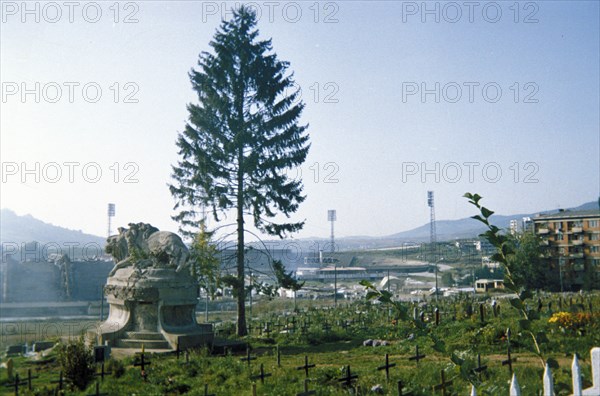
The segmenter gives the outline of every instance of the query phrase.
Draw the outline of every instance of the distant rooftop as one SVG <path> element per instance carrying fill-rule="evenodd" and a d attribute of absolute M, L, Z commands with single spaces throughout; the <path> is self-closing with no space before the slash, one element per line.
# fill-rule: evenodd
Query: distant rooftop
<path fill-rule="evenodd" d="M 600 217 L 600 209 L 595 210 L 586 210 L 578 211 L 564 210 L 552 213 L 540 214 L 536 215 L 533 220 L 537 220 L 541 219 L 548 220 L 553 219 L 576 218 Z"/>

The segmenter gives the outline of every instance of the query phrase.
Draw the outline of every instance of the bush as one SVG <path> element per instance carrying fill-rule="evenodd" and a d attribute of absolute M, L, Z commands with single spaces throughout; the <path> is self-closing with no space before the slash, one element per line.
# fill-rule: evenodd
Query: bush
<path fill-rule="evenodd" d="M 110 359 L 107 364 L 107 366 L 106 371 L 111 372 L 114 377 L 116 378 L 120 378 L 125 372 L 125 367 L 123 363 L 119 360 L 114 359 Z"/>
<path fill-rule="evenodd" d="M 83 336 L 75 341 L 70 341 L 66 344 L 62 343 L 58 345 L 58 356 L 61 367 L 65 377 L 76 387 L 81 390 L 85 389 L 92 380 L 94 376 L 95 372 L 93 355 L 91 346 L 86 345 Z"/>
<path fill-rule="evenodd" d="M 558 312 L 553 314 L 551 318 L 547 322 L 551 324 L 556 324 L 558 327 L 571 332 L 584 332 L 588 326 L 594 325 L 593 324 L 598 315 L 594 315 L 590 313 L 585 313 L 581 312 L 577 313 L 563 312 Z"/>

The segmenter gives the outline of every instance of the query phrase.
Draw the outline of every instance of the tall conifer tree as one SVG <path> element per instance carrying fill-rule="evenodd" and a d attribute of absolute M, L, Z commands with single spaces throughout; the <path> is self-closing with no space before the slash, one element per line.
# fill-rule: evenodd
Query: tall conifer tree
<path fill-rule="evenodd" d="M 255 13 L 243 6 L 235 11 L 230 21 L 223 21 L 210 44 L 213 52 L 202 52 L 199 57 L 198 68 L 189 74 L 192 85 L 198 96 L 198 104 L 188 104 L 189 119 L 183 132 L 178 135 L 177 143 L 180 158 L 172 173 L 174 183 L 170 185 L 170 191 L 177 201 L 175 209 L 180 211 L 173 218 L 179 222 L 183 233 L 198 224 L 196 220 L 200 208 L 209 207 L 216 222 L 229 210 L 235 210 L 237 231 L 236 281 L 233 285 L 237 299 L 238 322 L 237 333 L 241 336 L 246 335 L 244 279 L 244 252 L 245 216 L 251 217 L 256 228 L 262 232 L 282 238 L 287 234 L 300 230 L 305 222 L 277 222 L 275 216 L 282 213 L 287 220 L 305 199 L 301 180 L 291 180 L 286 175 L 286 170 L 299 166 L 305 161 L 310 145 L 305 125 L 298 125 L 305 104 L 300 99 L 300 92 L 294 87 L 293 74 L 288 72 L 289 63 L 278 59 L 272 48 L 271 40 L 259 40 Z"/>

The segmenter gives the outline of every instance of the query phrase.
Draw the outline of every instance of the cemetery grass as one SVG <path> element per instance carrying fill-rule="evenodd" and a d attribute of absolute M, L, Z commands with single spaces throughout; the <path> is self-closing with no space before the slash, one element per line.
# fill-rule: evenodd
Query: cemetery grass
<path fill-rule="evenodd" d="M 251 345 L 251 356 L 257 356 L 249 365 L 240 359 L 246 354 L 213 356 L 205 349 L 190 351 L 188 359 L 182 353 L 178 360 L 174 354 L 147 355 L 151 363 L 146 369 L 147 380 L 143 379 L 132 358 L 126 358 L 117 363 L 109 361 L 105 368 L 114 372 L 120 366 L 124 366 L 124 372 L 107 376 L 100 384 L 100 392 L 110 395 L 204 395 L 204 385 L 208 384 L 208 394 L 222 395 L 251 394 L 252 383 L 256 384 L 258 395 L 294 395 L 303 391 L 305 372 L 296 368 L 304 365 L 306 355 L 315 367 L 309 369 L 309 390 L 315 390 L 317 395 L 347 395 L 351 392 L 338 381 L 344 374 L 344 367 L 349 365 L 352 373 L 359 375 L 354 385 L 360 395 L 374 394 L 370 389 L 379 384 L 384 394 L 397 395 L 397 382 L 402 379 L 405 390 L 417 395 L 433 395 L 432 387 L 440 383 L 440 371 L 444 369 L 446 379 L 453 381 L 450 394 L 468 394 L 471 385 L 451 359 L 453 353 L 464 359 L 462 370 L 469 371 L 477 367 L 477 354 L 481 355 L 481 364 L 489 366 L 486 370 L 470 379 L 477 384 L 478 395 L 497 395 L 508 394 L 510 375 L 509 368 L 501 363 L 506 359 L 507 343 L 505 329 L 512 328 L 511 354 L 518 359 L 513 364 L 523 395 L 538 395 L 541 387 L 542 368 L 536 355 L 531 352 L 531 339 L 520 333 L 517 313 L 507 301 L 499 300 L 500 312 L 496 317 L 490 312 L 490 305 L 486 304 L 487 314 L 482 323 L 478 310 L 468 317 L 464 306 L 471 304 L 477 307 L 478 301 L 460 300 L 439 302 L 443 320 L 436 327 L 430 309 L 436 303 L 418 307 L 426 314 L 424 319 L 429 335 L 410 321 L 399 321 L 383 306 L 364 303 L 341 304 L 337 309 L 305 308 L 295 314 L 279 315 L 266 308 L 256 310 L 252 335 L 244 339 Z M 533 332 L 544 332 L 548 340 L 541 346 L 545 359 L 554 359 L 557 365 L 553 370 L 557 395 L 570 395 L 572 353 L 578 353 L 582 367 L 584 387 L 591 385 L 589 351 L 592 346 L 600 346 L 600 327 L 597 313 L 589 316 L 593 319 L 583 326 L 561 327 L 548 321 L 558 310 L 557 296 L 544 296 L 539 320 L 533 321 Z M 13 357 L 15 370 L 23 380 L 29 367 L 34 377 L 32 391 L 27 390 L 27 385 L 21 387 L 19 395 L 52 395 L 54 391 L 60 370 L 55 353 L 50 353 L 40 364 L 21 357 Z M 600 308 L 600 294 L 588 294 L 580 304 L 576 296 L 573 304 L 564 303 L 563 312 L 586 313 L 588 302 Z M 290 322 L 295 317 L 295 332 L 260 334 L 267 327 Z M 0 369 L 0 394 L 12 394 L 5 369 Z M 365 339 L 379 339 L 389 341 L 391 345 L 372 347 L 362 346 Z M 386 381 L 385 371 L 376 369 L 385 364 L 385 354 L 389 354 L 389 361 L 397 365 L 389 369 L 390 381 Z M 95 394 L 95 382 L 84 391 L 69 390 L 65 394 L 90 395 Z M 219 330 L 222 336 L 232 332 L 232 325 L 224 321 Z M 256 377 L 262 363 L 265 373 L 272 374 L 262 382 Z M 444 347 L 441 351 L 433 344 L 430 333 L 443 341 Z M 415 354 L 417 344 L 420 354 L 427 355 L 417 363 L 408 359 Z M 280 346 L 281 366 L 277 365 L 276 345 Z M 552 302 L 555 309 L 547 309 L 548 302 Z M 349 322 L 342 326 L 341 320 Z"/>

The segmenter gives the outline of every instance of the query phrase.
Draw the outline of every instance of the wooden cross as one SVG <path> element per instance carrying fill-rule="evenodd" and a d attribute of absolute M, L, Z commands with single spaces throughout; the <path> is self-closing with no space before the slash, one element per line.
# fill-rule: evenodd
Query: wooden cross
<path fill-rule="evenodd" d="M 472 305 L 470 304 L 468 304 L 466 309 L 466 313 L 468 317 L 472 316 L 473 312 Z"/>
<path fill-rule="evenodd" d="M 389 381 L 389 370 L 391 367 L 395 367 L 397 365 L 394 363 L 390 364 L 389 361 L 389 354 L 386 353 L 385 356 L 385 365 L 378 367 L 377 366 L 377 370 L 385 370 L 386 374 L 386 381 Z"/>
<path fill-rule="evenodd" d="M 144 348 L 142 348 L 142 352 L 138 355 L 136 355 L 140 357 L 140 361 L 139 362 L 135 362 L 134 365 L 135 367 L 139 366 L 141 370 L 140 373 L 144 381 L 148 380 L 147 379 L 146 366 L 151 364 L 151 362 L 147 361 L 145 357 Z"/>
<path fill-rule="evenodd" d="M 281 367 L 281 355 L 279 345 L 276 346 L 277 362 L 277 366 L 280 367 Z"/>
<path fill-rule="evenodd" d="M 14 387 L 15 391 L 15 395 L 18 395 L 19 386 L 27 384 L 28 386 L 28 390 L 32 390 L 32 379 L 37 378 L 39 377 L 33 377 L 31 374 L 31 369 L 28 369 L 28 373 L 27 378 L 26 380 L 20 380 L 19 377 L 18 372 L 15 376 L 13 383 L 8 383 L 4 385 L 7 387 Z"/>
<path fill-rule="evenodd" d="M 108 374 L 112 374 L 112 372 L 110 370 L 109 372 L 105 371 L 105 366 L 104 361 L 101 365 L 101 369 L 100 373 L 95 373 L 94 375 L 96 376 L 100 376 L 102 381 L 104 380 L 104 376 Z"/>
<path fill-rule="evenodd" d="M 444 370 L 441 370 L 441 383 L 433 387 L 434 391 L 442 389 L 442 395 L 446 395 L 446 391 L 448 386 L 452 385 L 453 381 L 446 381 L 445 376 Z"/>
<path fill-rule="evenodd" d="M 478 374 L 486 370 L 487 370 L 487 365 L 481 365 L 481 357 L 479 353 L 478 356 L 478 366 L 475 368 L 473 370 L 474 373 L 478 373 Z"/>
<path fill-rule="evenodd" d="M 503 366 L 508 365 L 511 375 L 513 372 L 513 370 L 512 363 L 516 361 L 518 359 L 516 358 L 512 358 L 511 355 L 510 346 L 507 350 L 507 359 L 501 362 Z"/>
<path fill-rule="evenodd" d="M 266 321 L 264 329 L 261 331 L 264 333 L 269 337 L 271 332 L 272 332 L 271 325 L 271 323 Z"/>
<path fill-rule="evenodd" d="M 58 385 L 58 391 L 62 391 L 64 386 L 65 381 L 66 382 L 70 382 L 70 380 L 63 377 L 63 373 L 64 372 L 60 371 L 59 376 L 59 380 L 54 381 L 50 381 L 50 383 L 57 383 Z"/>
<path fill-rule="evenodd" d="M 292 331 L 295 331 L 296 329 L 296 317 L 294 316 L 291 321 L 292 323 Z"/>
<path fill-rule="evenodd" d="M 418 366 L 419 360 L 420 360 L 426 357 L 426 355 L 420 355 L 419 352 L 419 348 L 417 344 L 416 347 L 416 352 L 414 356 L 410 357 L 409 356 L 409 361 L 415 360 Z"/>
<path fill-rule="evenodd" d="M 358 375 L 352 375 L 351 372 L 349 364 L 347 367 L 346 365 L 346 376 L 339 379 L 337 380 L 340 382 L 349 387 L 352 385 L 353 380 L 357 379 L 358 377 Z"/>
<path fill-rule="evenodd" d="M 309 380 L 307 377 L 304 382 L 304 392 L 298 393 L 297 392 L 296 396 L 304 396 L 315 395 L 317 391 L 313 390 L 309 390 L 308 388 L 308 384 Z"/>
<path fill-rule="evenodd" d="M 485 308 L 483 303 L 479 305 L 479 310 L 481 324 L 485 322 Z"/>
<path fill-rule="evenodd" d="M 177 360 L 179 360 L 181 352 L 183 352 L 185 351 L 181 349 L 180 346 L 179 340 L 177 340 L 176 349 L 176 356 Z M 186 364 L 189 363 L 189 352 L 186 348 L 185 350 Z"/>
<path fill-rule="evenodd" d="M 251 356 L 250 352 L 250 348 L 247 348 L 247 353 L 246 357 L 239 359 L 242 361 L 246 361 L 249 368 L 252 360 L 256 360 L 257 359 L 256 356 Z"/>
<path fill-rule="evenodd" d="M 15 378 L 13 382 L 14 383 L 9 383 L 4 385 L 7 387 L 14 387 L 15 395 L 16 396 L 20 395 L 19 394 L 19 387 L 20 385 L 24 385 L 28 383 L 28 381 L 23 380 L 22 382 L 19 378 L 18 372 L 16 375 L 15 373 Z"/>
<path fill-rule="evenodd" d="M 511 332 L 509 327 L 506 332 L 507 342 L 507 360 L 502 361 L 502 365 L 508 365 L 511 375 L 513 372 L 512 363 L 516 361 L 517 359 L 511 357 L 511 347 L 510 342 Z"/>
<path fill-rule="evenodd" d="M 344 320 L 342 321 L 340 326 L 345 330 L 347 330 L 349 326 L 349 325 L 348 321 Z"/>
<path fill-rule="evenodd" d="M 205 384 L 204 387 L 204 392 L 203 396 L 215 396 L 215 394 L 208 394 L 208 384 Z"/>
<path fill-rule="evenodd" d="M 312 368 L 316 367 L 316 365 L 314 364 L 309 364 L 308 361 L 308 356 L 305 355 L 305 363 L 303 366 L 299 366 L 295 368 L 298 370 L 304 369 L 305 371 L 306 378 L 310 377 L 309 376 L 309 369 Z"/>
<path fill-rule="evenodd" d="M 95 393 L 87 395 L 90 396 L 106 396 L 109 394 L 105 393 L 100 393 L 100 386 L 99 382 L 96 382 L 95 391 Z"/>
<path fill-rule="evenodd" d="M 260 378 L 262 384 L 264 384 L 264 381 L 265 377 L 269 377 L 273 374 L 269 373 L 265 373 L 263 364 L 261 362 L 260 369 L 260 374 L 256 375 L 251 377 L 251 379 L 255 379 Z"/>
<path fill-rule="evenodd" d="M 305 320 L 302 325 L 300 331 L 301 329 L 301 334 L 305 334 L 307 331 L 309 327 L 309 325 Z"/>
<path fill-rule="evenodd" d="M 278 321 L 274 324 L 273 323 L 273 327 L 276 327 L 278 331 L 282 331 L 281 330 L 284 326 L 283 324 Z"/>

